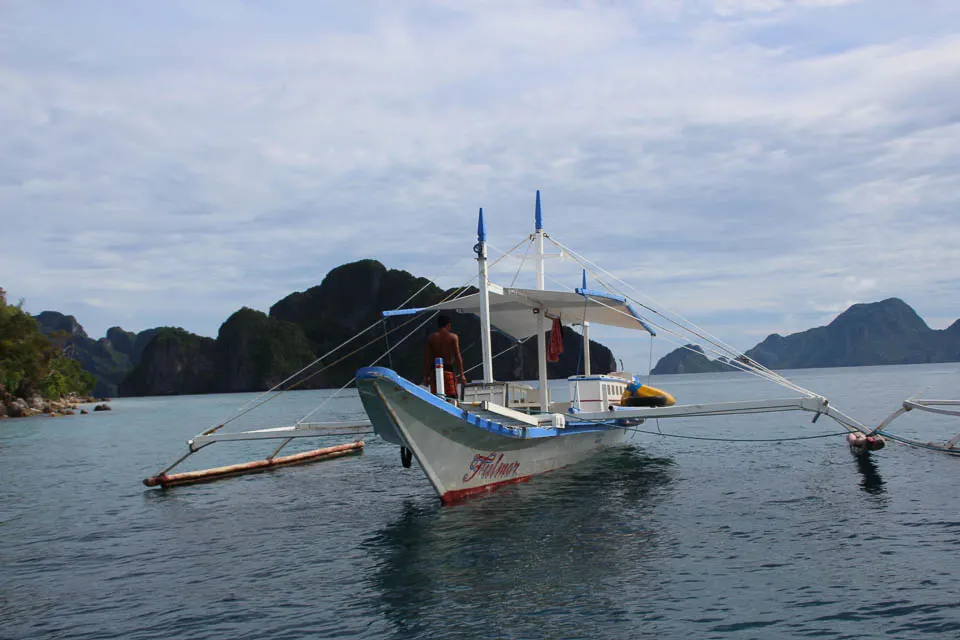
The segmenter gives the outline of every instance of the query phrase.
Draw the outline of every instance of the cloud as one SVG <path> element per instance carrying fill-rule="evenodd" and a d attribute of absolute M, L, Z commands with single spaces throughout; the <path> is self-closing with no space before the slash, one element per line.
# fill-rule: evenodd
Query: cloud
<path fill-rule="evenodd" d="M 767 333 L 805 329 L 837 305 L 897 295 L 930 317 L 957 317 L 959 168 L 960 164 L 960 16 L 951 2 L 932 2 L 923 13 L 893 0 L 869 3 L 720 0 L 685 3 L 380 3 L 360 12 L 345 5 L 284 2 L 263 6 L 234 2 L 98 5 L 10 3 L 0 44 L 0 209 L 4 238 L 0 261 L 1 283 L 32 310 L 53 308 L 77 315 L 93 335 L 120 321 L 135 330 L 169 322 L 212 336 L 222 320 L 241 305 L 265 308 L 285 294 L 318 283 L 330 267 L 367 256 L 453 286 L 472 276 L 471 249 L 477 208 L 484 205 L 493 244 L 505 249 L 531 231 L 534 189 L 541 188 L 549 231 L 663 303 L 746 349 Z M 577 283 L 577 265 L 553 260 L 549 267 L 558 282 Z M 645 346 L 622 346 L 626 359 L 646 362 Z"/>

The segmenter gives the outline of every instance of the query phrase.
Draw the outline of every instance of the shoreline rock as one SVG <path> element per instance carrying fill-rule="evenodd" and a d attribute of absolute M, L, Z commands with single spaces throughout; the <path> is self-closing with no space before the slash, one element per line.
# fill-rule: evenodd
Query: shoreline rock
<path fill-rule="evenodd" d="M 88 396 L 67 395 L 57 400 L 50 400 L 44 399 L 37 395 L 32 396 L 28 399 L 13 396 L 5 392 L 0 399 L 0 419 L 28 417 L 44 414 L 53 417 L 75 415 L 81 404 L 92 404 L 102 401 L 94 397 Z M 109 405 L 98 405 L 103 406 L 110 410 Z M 88 413 L 84 408 L 82 414 Z"/>

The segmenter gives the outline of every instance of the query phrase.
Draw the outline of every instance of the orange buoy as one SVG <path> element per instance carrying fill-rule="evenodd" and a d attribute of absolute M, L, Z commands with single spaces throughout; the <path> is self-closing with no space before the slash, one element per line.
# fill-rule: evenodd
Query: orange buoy
<path fill-rule="evenodd" d="M 876 451 L 885 448 L 886 440 L 880 435 L 868 435 L 859 432 L 855 433 L 851 433 L 847 435 L 847 441 L 850 446 L 862 449 L 868 451 Z"/>

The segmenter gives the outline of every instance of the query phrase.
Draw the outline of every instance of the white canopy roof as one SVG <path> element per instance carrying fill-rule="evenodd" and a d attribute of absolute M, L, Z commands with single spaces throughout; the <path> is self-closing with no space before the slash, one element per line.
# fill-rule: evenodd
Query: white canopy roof
<path fill-rule="evenodd" d="M 585 320 L 592 324 L 614 326 L 629 329 L 646 331 L 655 335 L 624 298 L 607 293 L 581 289 L 571 292 L 529 289 L 502 288 L 491 286 L 489 297 L 491 324 L 504 333 L 518 340 L 537 334 L 537 314 L 541 308 L 549 321 L 558 317 L 564 325 L 582 324 Z M 451 311 L 479 314 L 480 308 L 479 292 L 425 308 L 390 311 L 383 312 L 384 317 L 415 314 L 425 311 Z"/>

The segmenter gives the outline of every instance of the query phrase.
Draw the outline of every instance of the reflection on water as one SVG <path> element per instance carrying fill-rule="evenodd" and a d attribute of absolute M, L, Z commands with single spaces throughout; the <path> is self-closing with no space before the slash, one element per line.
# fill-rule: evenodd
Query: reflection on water
<path fill-rule="evenodd" d="M 862 477 L 860 485 L 861 489 L 867 493 L 874 495 L 879 495 L 886 492 L 884 482 L 870 453 L 866 451 L 861 452 L 855 451 L 851 451 L 856 462 L 858 470 Z"/>
<path fill-rule="evenodd" d="M 644 558 L 656 550 L 659 534 L 649 525 L 649 515 L 669 492 L 672 461 L 643 456 L 637 449 L 617 449 L 556 474 L 538 477 L 530 484 L 507 486 L 489 496 L 442 508 L 435 502 L 406 501 L 399 517 L 366 541 L 367 548 L 380 559 L 370 585 L 380 598 L 379 608 L 393 623 L 398 638 L 429 634 L 430 630 L 461 624 L 464 635 L 550 635 L 545 625 L 561 624 L 561 618 L 584 616 L 583 598 L 592 600 L 586 611 L 603 610 L 603 619 L 589 624 L 613 625 L 627 618 L 624 594 L 607 588 L 611 581 L 628 582 L 622 572 L 643 573 Z M 477 629 L 478 620 L 489 620 L 490 628 Z"/>

